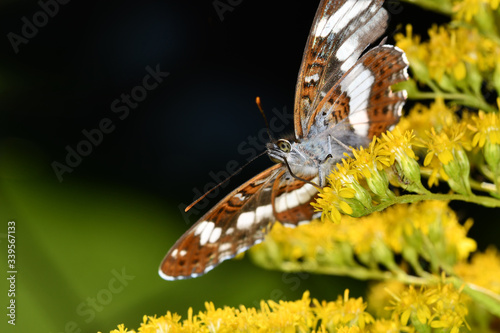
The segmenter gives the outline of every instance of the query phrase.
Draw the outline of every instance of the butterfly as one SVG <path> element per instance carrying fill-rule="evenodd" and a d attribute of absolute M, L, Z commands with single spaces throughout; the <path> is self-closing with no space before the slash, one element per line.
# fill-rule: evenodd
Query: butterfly
<path fill-rule="evenodd" d="M 171 248 L 160 265 L 159 275 L 166 280 L 173 280 L 197 277 L 208 272 L 223 261 L 231 258 L 263 240 L 276 221 L 291 227 L 306 223 L 319 215 L 310 204 L 317 196 L 319 187 L 325 186 L 327 176 L 350 148 L 367 145 L 373 137 L 392 127 L 399 119 L 406 97 L 406 91 L 393 92 L 390 87 L 394 84 L 408 79 L 408 62 L 403 51 L 395 46 L 379 44 L 362 55 L 363 51 L 383 34 L 387 28 L 388 14 L 382 6 L 384 0 L 322 0 L 317 11 L 306 45 L 296 87 L 294 114 L 294 124 L 295 136 L 293 140 L 281 139 L 267 144 L 267 153 L 275 165 L 262 172 L 234 190 L 212 208 L 189 229 Z"/>

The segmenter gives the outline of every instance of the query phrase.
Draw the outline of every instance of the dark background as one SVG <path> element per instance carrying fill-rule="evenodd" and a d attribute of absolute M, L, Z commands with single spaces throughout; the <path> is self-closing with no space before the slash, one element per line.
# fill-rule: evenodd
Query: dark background
<path fill-rule="evenodd" d="M 161 315 L 170 310 L 186 315 L 187 308 L 202 309 L 204 301 L 213 300 L 217 306 L 255 305 L 261 299 L 296 299 L 309 289 L 313 297 L 332 300 L 347 287 L 355 297 L 364 294 L 359 282 L 344 278 L 288 274 L 266 271 L 254 266 L 246 259 L 225 263 L 203 278 L 167 283 L 156 274 L 159 263 L 172 244 L 200 215 L 182 213 L 180 209 L 196 198 L 195 189 L 201 191 L 213 181 L 209 172 L 220 173 L 232 159 L 242 166 L 249 158 L 237 148 L 264 129 L 264 123 L 253 100 L 259 95 L 269 118 L 274 117 L 272 109 L 293 111 L 294 88 L 302 54 L 318 1 L 232 1 L 231 9 L 219 16 L 212 1 L 71 1 L 63 5 L 16 53 L 8 38 L 9 33 L 21 34 L 24 16 L 31 22 L 41 7 L 36 1 L 4 1 L 0 5 L 0 25 L 3 36 L 0 45 L 0 228 L 2 253 L 6 253 L 7 221 L 16 221 L 16 256 L 18 273 L 16 282 L 17 326 L 8 331 L 71 332 L 108 331 L 123 322 L 130 328 L 137 328 L 144 315 Z M 110 118 L 115 128 L 69 173 L 64 173 L 60 182 L 52 167 L 54 161 L 65 164 L 67 146 L 74 148 L 85 138 L 81 131 L 96 129 L 103 118 Z M 170 75 L 122 120 L 111 109 L 112 102 L 142 83 L 148 65 Z M 393 2 L 388 5 L 392 14 L 388 36 L 402 28 L 401 23 L 413 22 L 423 34 L 429 26 L 428 21 L 445 21 L 442 16 L 432 16 L 411 5 Z M 267 157 L 262 157 L 233 179 L 225 192 L 271 164 Z M 8 286 L 1 280 L 2 307 L 6 313 Z M 117 272 L 125 272 L 130 278 L 121 284 L 114 280 Z M 199 206 L 215 204 L 220 196 Z M 284 132 L 294 131 L 291 122 Z"/>

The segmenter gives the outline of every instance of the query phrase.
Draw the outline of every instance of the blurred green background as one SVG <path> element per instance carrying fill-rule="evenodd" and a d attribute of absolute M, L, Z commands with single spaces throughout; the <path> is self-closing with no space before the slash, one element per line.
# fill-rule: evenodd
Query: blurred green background
<path fill-rule="evenodd" d="M 284 1 L 233 1 L 227 11 L 217 13 L 213 1 L 94 1 L 59 3 L 52 1 L 4 1 L 0 5 L 0 26 L 4 35 L 0 51 L 0 254 L 4 277 L 0 285 L 1 304 L 4 312 L 0 332 L 107 332 L 123 322 L 130 328 L 137 328 L 145 315 L 163 315 L 168 310 L 185 315 L 189 306 L 202 310 L 204 301 L 214 301 L 216 306 L 257 305 L 260 299 L 297 299 L 308 289 L 314 298 L 333 299 L 349 287 L 353 296 L 363 296 L 362 283 L 350 279 L 266 271 L 252 265 L 247 258 L 226 263 L 200 279 L 171 282 L 163 281 L 157 274 L 158 264 L 175 240 L 200 216 L 181 212 L 211 180 L 210 172 L 224 171 L 228 161 L 235 160 L 241 165 L 249 158 L 239 152 L 238 146 L 263 129 L 263 122 L 253 101 L 259 95 L 268 114 L 273 110 L 292 112 L 295 81 L 307 35 L 317 6 L 317 1 L 297 4 Z M 56 161 L 64 165 L 68 146 L 75 149 L 84 138 L 82 131 L 95 129 L 104 118 L 110 119 L 115 127 L 78 165 L 58 179 L 52 165 Z M 171 73 L 121 120 L 113 110 L 113 102 L 143 83 L 147 66 Z M 7 221 L 16 221 L 16 327 L 7 324 L 7 231 Z M 418 9 L 397 2 L 393 8 L 389 39 L 400 23 L 418 17 Z M 272 163 L 264 157 L 231 181 L 225 192 Z M 27 21 L 40 20 L 36 33 L 24 27 Z M 50 3 L 52 14 L 45 22 L 41 13 Z M 222 194 L 201 205 L 214 205 Z M 32 35 L 20 42 L 23 33 Z M 285 132 L 293 130 L 289 123 Z"/>

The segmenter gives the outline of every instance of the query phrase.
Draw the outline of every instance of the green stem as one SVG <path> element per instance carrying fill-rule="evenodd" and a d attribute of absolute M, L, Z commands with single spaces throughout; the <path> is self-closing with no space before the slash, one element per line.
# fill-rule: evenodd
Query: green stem
<path fill-rule="evenodd" d="M 484 182 L 480 182 L 473 179 L 469 179 L 470 185 L 473 190 L 481 191 L 483 192 L 487 192 L 491 194 L 497 194 L 497 190 L 495 184 L 491 183 Z M 421 167 L 420 170 L 421 175 L 425 177 L 430 177 L 432 173 L 432 169 L 428 168 Z M 439 174 L 436 176 L 439 181 L 441 181 L 445 182 Z"/>
<path fill-rule="evenodd" d="M 435 99 L 439 97 L 444 99 L 451 100 L 456 100 L 461 101 L 461 104 L 467 106 L 489 112 L 498 112 L 495 108 L 485 102 L 482 98 L 472 95 L 463 94 L 457 93 L 429 92 L 422 92 L 420 91 L 416 93 L 411 93 L 409 96 L 410 99 L 418 100 L 427 99 Z"/>
<path fill-rule="evenodd" d="M 406 274 L 402 271 L 396 273 L 370 269 L 359 266 L 360 267 L 333 267 L 323 266 L 307 267 L 307 265 L 297 263 L 289 262 L 278 266 L 274 268 L 276 269 L 288 272 L 293 272 L 306 271 L 309 273 L 340 276 L 349 276 L 361 280 L 393 280 L 395 279 L 405 284 L 426 285 L 435 283 L 434 276 L 429 275 L 425 278 Z"/>
<path fill-rule="evenodd" d="M 467 294 L 491 313 L 497 316 L 500 316 L 500 295 L 495 293 L 490 290 L 474 284 L 465 282 L 459 278 L 453 277 L 449 279 L 457 289 L 463 287 L 464 292 Z"/>
<path fill-rule="evenodd" d="M 431 193 L 427 194 L 410 194 L 397 197 L 391 202 L 384 202 L 380 204 L 369 209 L 366 215 L 370 214 L 377 211 L 381 211 L 390 206 L 397 204 L 410 203 L 422 201 L 427 200 L 433 200 L 450 201 L 454 200 L 475 203 L 486 207 L 495 208 L 500 207 L 500 200 L 489 197 L 472 195 L 473 196 L 467 196 L 459 194 L 440 194 Z"/>
<path fill-rule="evenodd" d="M 479 182 L 475 180 L 471 179 L 470 182 L 471 188 L 473 189 L 491 193 L 496 194 L 498 193 L 495 185 L 491 183 L 483 182 Z"/>
<path fill-rule="evenodd" d="M 452 7 L 451 3 L 443 1 L 429 0 L 418 0 L 420 1 L 412 0 L 405 0 L 406 2 L 419 6 L 423 8 L 443 14 L 451 16 L 452 12 Z"/>

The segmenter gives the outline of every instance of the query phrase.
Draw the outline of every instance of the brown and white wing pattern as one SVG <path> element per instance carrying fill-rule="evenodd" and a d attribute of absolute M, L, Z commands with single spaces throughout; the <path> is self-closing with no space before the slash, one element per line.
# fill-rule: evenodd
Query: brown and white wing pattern
<path fill-rule="evenodd" d="M 339 80 L 356 62 L 365 48 L 379 38 L 386 28 L 388 16 L 387 12 L 382 8 L 383 0 L 322 0 L 315 17 L 305 50 L 296 88 L 294 120 L 296 139 L 318 134 L 309 132 L 313 123 L 312 116 L 314 111 L 323 98 Z"/>
<path fill-rule="evenodd" d="M 405 91 L 392 92 L 391 85 L 408 79 L 407 69 L 408 62 L 404 53 L 401 49 L 391 45 L 380 45 L 370 50 L 360 58 L 348 72 L 344 74 L 324 97 L 312 114 L 310 123 L 308 125 L 310 132 L 320 133 L 332 127 L 341 122 L 346 122 L 357 135 L 364 137 L 371 138 L 384 132 L 398 121 L 407 95 Z"/>
<path fill-rule="evenodd" d="M 159 274 L 164 280 L 173 280 L 191 278 L 204 274 L 223 261 L 231 258 L 263 240 L 265 236 L 276 220 L 273 213 L 272 200 L 272 191 L 275 180 L 282 168 L 281 164 L 277 164 L 248 181 L 228 195 L 209 211 L 184 234 L 171 248 L 160 265 Z"/>
<path fill-rule="evenodd" d="M 301 224 L 308 223 L 315 217 L 315 212 L 311 203 L 315 198 L 319 191 L 312 185 L 296 179 L 289 175 L 288 171 L 283 170 L 274 181 L 272 198 L 275 218 L 282 224 L 288 227 L 294 227 Z M 318 183 L 318 177 L 309 177 L 309 182 Z"/>

